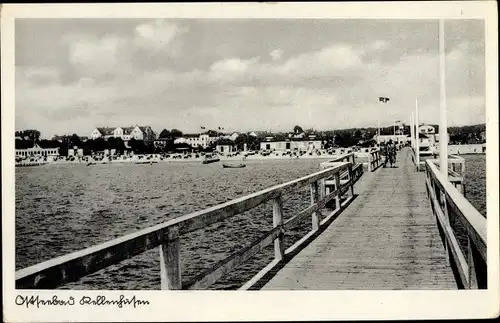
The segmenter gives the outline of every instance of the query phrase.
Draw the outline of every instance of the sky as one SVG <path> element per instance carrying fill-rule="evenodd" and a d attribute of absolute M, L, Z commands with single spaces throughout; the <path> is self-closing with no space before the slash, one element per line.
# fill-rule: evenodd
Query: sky
<path fill-rule="evenodd" d="M 212 130 L 222 126 L 226 131 L 292 131 L 295 125 L 322 130 L 376 126 L 379 117 L 381 126 L 390 126 L 396 119 L 408 123 L 418 97 L 420 122 L 437 124 L 439 119 L 438 20 L 306 19 L 15 19 L 16 130 L 38 129 L 46 139 L 55 134 L 70 134 L 89 135 L 94 128 L 101 126 L 149 125 L 158 133 L 163 129 L 177 128 L 184 132 L 199 132 L 202 126 Z M 484 24 L 483 20 L 445 20 L 446 81 L 448 126 L 485 123 L 485 79 Z M 388 104 L 379 103 L 378 96 L 390 97 Z"/>

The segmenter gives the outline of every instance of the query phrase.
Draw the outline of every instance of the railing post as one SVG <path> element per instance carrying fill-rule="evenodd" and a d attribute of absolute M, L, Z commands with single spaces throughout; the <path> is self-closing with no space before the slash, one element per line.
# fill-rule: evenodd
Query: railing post
<path fill-rule="evenodd" d="M 164 243 L 160 246 L 160 264 L 161 286 L 161 290 L 180 290 L 182 287 L 180 253 L 180 239 L 178 227 L 174 227 L 168 228 L 167 236 Z"/>
<path fill-rule="evenodd" d="M 274 228 L 283 226 L 282 209 L 282 199 L 281 195 L 273 199 L 273 226 Z M 274 240 L 274 244 L 275 260 L 282 260 L 284 256 L 284 250 L 285 252 L 284 243 L 284 235 L 282 231 L 276 240 Z"/>
<path fill-rule="evenodd" d="M 335 197 L 335 201 L 336 209 L 339 210 L 340 208 L 341 187 L 340 180 L 340 172 L 338 171 L 334 176 L 335 180 L 335 184 L 337 192 L 337 194 Z"/>
<path fill-rule="evenodd" d="M 351 194 L 354 198 L 354 181 L 353 170 L 352 172 L 353 165 L 351 164 L 349 164 L 348 169 L 349 178 Z"/>
<path fill-rule="evenodd" d="M 318 200 L 318 182 L 316 181 L 310 184 L 311 202 L 311 206 L 315 205 Z M 317 231 L 319 228 L 320 223 L 321 219 L 320 218 L 320 212 L 313 212 L 311 216 L 312 218 L 312 231 Z"/>
<path fill-rule="evenodd" d="M 471 240 L 470 235 L 468 237 L 467 251 L 468 257 L 467 255 L 468 275 L 468 288 L 471 289 L 477 289 L 478 287 L 477 275 L 476 272 L 474 254 L 473 249 L 474 247 Z"/>
<path fill-rule="evenodd" d="M 450 218 L 448 212 L 447 202 L 446 198 L 446 194 L 444 191 L 440 190 L 440 200 L 442 208 L 443 213 L 446 221 L 447 221 L 448 224 L 450 224 Z"/>
<path fill-rule="evenodd" d="M 368 154 L 368 171 L 371 172 L 372 170 L 372 156 L 370 151 Z"/>

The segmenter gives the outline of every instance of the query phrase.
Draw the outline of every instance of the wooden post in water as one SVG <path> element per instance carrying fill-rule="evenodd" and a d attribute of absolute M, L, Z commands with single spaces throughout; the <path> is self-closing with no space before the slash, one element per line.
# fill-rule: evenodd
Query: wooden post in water
<path fill-rule="evenodd" d="M 316 181 L 310 184 L 311 202 L 311 206 L 312 206 L 317 203 L 318 197 L 318 182 Z M 317 231 L 319 228 L 321 219 L 320 218 L 320 214 L 321 214 L 318 210 L 317 212 L 313 212 L 311 216 L 312 224 L 312 231 Z"/>
<path fill-rule="evenodd" d="M 282 212 L 282 198 L 280 194 L 279 196 L 273 199 L 273 227 L 282 227 L 283 223 Z M 277 260 L 282 260 L 284 256 L 284 250 L 285 252 L 284 243 L 284 236 L 282 232 L 278 238 L 274 240 L 274 244 L 275 258 Z"/>
<path fill-rule="evenodd" d="M 180 290 L 182 287 L 180 253 L 180 240 L 178 227 L 173 227 L 168 229 L 166 240 L 164 244 L 160 245 L 160 264 L 161 286 L 161 290 Z"/>

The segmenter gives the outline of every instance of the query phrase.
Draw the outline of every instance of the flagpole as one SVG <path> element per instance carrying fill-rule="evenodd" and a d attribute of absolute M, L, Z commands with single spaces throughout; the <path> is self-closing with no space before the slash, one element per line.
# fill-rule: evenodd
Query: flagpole
<path fill-rule="evenodd" d="M 377 143 L 379 147 L 380 145 L 380 125 L 379 110 L 377 113 L 377 128 L 378 126 L 377 135 Z"/>
<path fill-rule="evenodd" d="M 418 105 L 418 99 L 419 98 L 415 99 L 415 121 L 414 119 L 415 126 L 415 149 L 416 163 L 417 171 L 421 170 L 420 169 L 420 159 L 419 142 L 420 138 L 419 137 L 419 124 Z"/>
<path fill-rule="evenodd" d="M 412 149 L 414 149 L 414 114 L 412 111 L 410 118 L 410 129 L 411 145 Z"/>
<path fill-rule="evenodd" d="M 445 75 L 445 58 L 444 54 L 445 50 L 444 35 L 444 20 L 440 18 L 439 25 L 439 43 L 440 65 L 439 63 L 440 71 L 440 124 L 439 129 L 440 145 L 440 169 L 446 181 L 448 177 L 448 166 L 447 145 L 448 147 L 447 138 L 447 131 L 446 98 Z"/>

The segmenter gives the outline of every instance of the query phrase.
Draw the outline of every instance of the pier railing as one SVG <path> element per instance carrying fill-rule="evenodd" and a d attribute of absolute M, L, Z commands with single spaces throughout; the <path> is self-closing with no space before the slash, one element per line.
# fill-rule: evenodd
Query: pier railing
<path fill-rule="evenodd" d="M 459 156 L 455 155 L 448 155 L 448 181 L 456 187 L 465 198 L 466 191 L 465 188 L 465 159 Z M 424 162 L 428 160 L 434 164 L 439 169 L 439 159 L 426 159 Z"/>
<path fill-rule="evenodd" d="M 177 290 L 182 289 L 205 289 L 229 272 L 251 258 L 268 245 L 274 243 L 274 260 L 241 288 L 248 289 L 260 281 L 262 277 L 279 265 L 299 248 L 303 247 L 316 232 L 330 223 L 354 196 L 354 184 L 364 172 L 361 166 L 352 163 L 332 162 L 319 172 L 282 184 L 200 211 L 180 217 L 92 247 L 34 265 L 16 272 L 16 289 L 52 289 L 64 284 L 78 280 L 83 277 L 133 257 L 151 249 L 159 247 L 161 285 L 161 289 Z M 273 228 L 252 244 L 236 252 L 202 272 L 186 283 L 182 281 L 180 250 L 180 240 L 186 234 L 210 226 L 269 201 L 273 202 Z M 311 205 L 285 221 L 282 215 L 283 195 L 308 185 L 310 186 L 311 198 Z M 303 218 L 311 216 L 312 231 L 285 251 L 284 245 L 284 235 L 286 231 L 297 226 Z M 330 201 L 335 201 L 335 210 L 322 219 L 322 211 Z M 334 185 L 329 187 L 326 183 L 327 179 L 333 179 Z M 350 190 L 352 194 L 342 202 L 342 197 Z M 354 158 L 353 154 L 338 159 Z"/>
<path fill-rule="evenodd" d="M 426 160 L 426 184 L 427 192 L 433 212 L 437 219 L 438 228 L 451 266 L 456 276 L 460 287 L 467 289 L 487 289 L 487 253 L 486 230 L 486 219 L 473 207 L 450 181 L 446 180 L 436 165 L 434 160 Z M 467 242 L 465 250 L 462 250 L 457 233 L 454 229 L 456 226 L 458 220 L 466 235 Z"/>
<path fill-rule="evenodd" d="M 378 147 L 377 149 L 370 151 L 368 157 L 368 170 L 371 172 L 375 171 L 376 169 L 382 165 L 382 161 L 381 157 L 380 150 Z"/>

